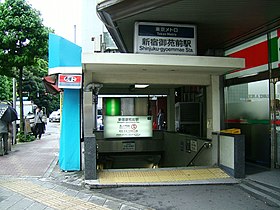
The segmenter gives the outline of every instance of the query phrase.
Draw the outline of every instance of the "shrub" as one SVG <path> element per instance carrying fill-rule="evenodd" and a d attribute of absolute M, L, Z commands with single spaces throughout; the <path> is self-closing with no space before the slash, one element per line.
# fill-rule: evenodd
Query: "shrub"
<path fill-rule="evenodd" d="M 35 136 L 34 136 L 30 134 L 24 134 L 24 132 L 20 132 L 17 134 L 17 138 L 19 142 L 30 142 L 35 140 L 36 139 Z"/>

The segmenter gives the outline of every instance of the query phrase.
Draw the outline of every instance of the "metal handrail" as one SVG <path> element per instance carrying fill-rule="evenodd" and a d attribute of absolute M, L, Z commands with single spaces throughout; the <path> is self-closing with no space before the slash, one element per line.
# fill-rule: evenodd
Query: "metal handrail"
<path fill-rule="evenodd" d="M 187 165 L 187 167 L 191 165 L 191 164 L 198 156 L 204 148 L 209 148 L 213 145 L 209 142 L 204 142 L 204 143 L 195 155 L 189 162 Z"/>

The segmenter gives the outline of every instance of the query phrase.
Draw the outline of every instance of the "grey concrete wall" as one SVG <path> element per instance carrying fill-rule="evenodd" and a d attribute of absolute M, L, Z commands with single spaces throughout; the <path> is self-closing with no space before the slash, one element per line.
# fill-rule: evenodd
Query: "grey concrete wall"
<path fill-rule="evenodd" d="M 96 158 L 97 160 L 96 151 L 96 139 L 94 134 L 90 135 L 86 135 L 84 138 L 84 157 L 85 167 L 84 171 L 85 175 L 85 180 L 96 180 L 97 178 L 97 169 Z"/>
<path fill-rule="evenodd" d="M 162 163 L 164 167 L 183 167 L 187 166 L 197 153 L 203 145 L 205 141 L 193 136 L 178 133 L 174 132 L 164 132 L 164 157 Z M 211 155 L 212 157 L 212 148 L 203 148 L 202 150 L 194 161 L 194 165 L 199 166 L 206 166 L 213 165 Z"/>

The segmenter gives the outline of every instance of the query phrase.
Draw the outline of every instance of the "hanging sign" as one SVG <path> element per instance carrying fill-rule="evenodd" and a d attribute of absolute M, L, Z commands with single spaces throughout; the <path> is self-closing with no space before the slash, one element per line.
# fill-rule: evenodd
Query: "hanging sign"
<path fill-rule="evenodd" d="M 81 89 L 82 83 L 82 75 L 73 75 L 63 74 L 59 74 L 58 81 L 58 86 L 59 88 L 76 89 Z"/>
<path fill-rule="evenodd" d="M 194 25 L 178 24 L 159 23 L 143 22 L 135 22 L 134 49 L 134 53 L 157 54 L 171 54 L 192 55 L 197 55 L 196 36 L 196 28 Z"/>

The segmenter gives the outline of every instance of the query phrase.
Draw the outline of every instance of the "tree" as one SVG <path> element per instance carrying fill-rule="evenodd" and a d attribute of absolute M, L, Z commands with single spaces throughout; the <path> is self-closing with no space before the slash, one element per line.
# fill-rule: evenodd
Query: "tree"
<path fill-rule="evenodd" d="M 41 59 L 38 59 L 37 65 L 35 66 L 28 67 L 24 69 L 23 80 L 23 86 L 22 91 L 27 94 L 28 98 L 33 101 L 36 105 L 40 106 L 44 106 L 47 110 L 47 114 L 48 114 L 53 111 L 59 109 L 60 105 L 60 100 L 59 95 L 54 95 L 46 93 L 45 87 L 44 86 L 42 82 L 42 76 L 43 78 L 46 74 L 47 76 L 48 68 L 48 64 L 45 60 Z"/>
<path fill-rule="evenodd" d="M 12 80 L 6 76 L 1 76 L 0 74 L 0 101 L 11 101 L 12 97 Z"/>
<path fill-rule="evenodd" d="M 41 58 L 47 57 L 48 43 L 48 34 L 50 29 L 44 26 L 39 12 L 31 7 L 25 0 L 7 0 L 0 4 L 0 74 L 3 75 L 12 76 L 18 78 L 19 84 L 20 113 L 20 129 L 22 132 L 24 128 L 23 113 L 22 88 L 22 80 L 24 67 L 32 66 Z"/>

